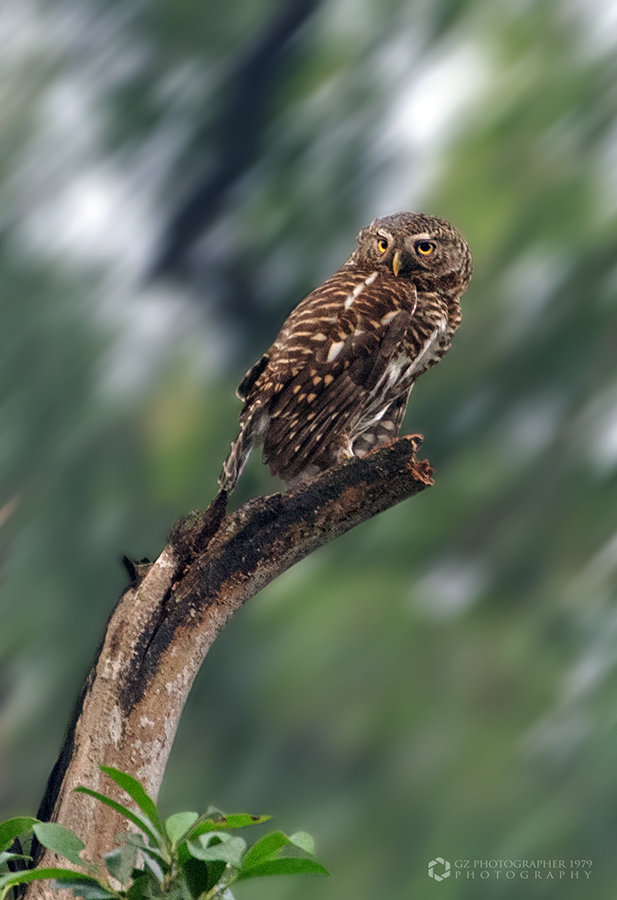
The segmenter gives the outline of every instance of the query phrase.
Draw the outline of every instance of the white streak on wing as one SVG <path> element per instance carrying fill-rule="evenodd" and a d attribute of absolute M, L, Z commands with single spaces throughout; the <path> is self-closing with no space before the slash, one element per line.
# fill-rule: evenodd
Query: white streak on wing
<path fill-rule="evenodd" d="M 387 313 L 382 317 L 380 321 L 382 325 L 386 325 L 394 319 L 400 312 L 400 310 L 392 310 Z"/>
<path fill-rule="evenodd" d="M 385 382 L 389 388 L 399 382 L 402 378 L 406 380 L 413 377 L 424 369 L 427 362 L 431 359 L 434 352 L 439 345 L 446 330 L 446 321 L 444 318 L 429 336 L 414 359 L 410 359 L 406 354 L 393 359 L 384 374 L 381 386 Z"/>
<path fill-rule="evenodd" d="M 387 410 L 387 406 L 382 406 L 384 407 L 368 420 L 362 420 L 362 431 L 363 431 L 378 423 L 385 414 Z"/>
<path fill-rule="evenodd" d="M 429 336 L 413 361 L 411 367 L 405 374 L 408 376 L 412 376 L 422 369 L 426 363 L 430 360 L 433 354 L 446 330 L 446 320 L 442 319 L 439 325 Z"/>
<path fill-rule="evenodd" d="M 369 275 L 366 279 L 357 285 L 347 297 L 344 304 L 344 309 L 349 309 L 357 297 L 358 297 L 365 287 L 373 283 L 377 276 L 377 272 L 375 271 Z"/>
<path fill-rule="evenodd" d="M 338 342 L 333 342 L 330 347 L 327 357 L 327 362 L 331 362 L 337 357 L 341 350 L 343 346 L 343 340 Z"/>
<path fill-rule="evenodd" d="M 355 300 L 359 295 L 365 287 L 365 282 L 360 282 L 347 297 L 344 304 L 344 309 L 349 309 Z"/>

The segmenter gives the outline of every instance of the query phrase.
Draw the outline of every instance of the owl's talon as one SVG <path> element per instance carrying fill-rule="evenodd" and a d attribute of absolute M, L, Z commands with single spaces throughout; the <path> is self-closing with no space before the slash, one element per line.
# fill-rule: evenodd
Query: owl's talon
<path fill-rule="evenodd" d="M 364 454 L 363 454 L 362 458 L 366 458 L 379 452 L 384 449 L 392 447 L 402 440 L 406 440 L 412 443 L 414 455 L 422 445 L 424 436 L 420 434 L 411 434 L 407 435 L 398 436 L 384 443 L 379 444 L 378 446 Z"/>
<path fill-rule="evenodd" d="M 424 435 L 420 434 L 410 434 L 408 435 L 404 435 L 399 439 L 408 440 L 414 444 L 414 453 L 422 446 L 424 439 Z"/>

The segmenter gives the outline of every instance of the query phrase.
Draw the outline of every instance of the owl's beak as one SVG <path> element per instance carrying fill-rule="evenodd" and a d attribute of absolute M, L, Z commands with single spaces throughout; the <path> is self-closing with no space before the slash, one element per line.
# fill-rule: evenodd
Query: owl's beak
<path fill-rule="evenodd" d="M 392 267 L 395 277 L 399 275 L 399 273 L 401 266 L 401 255 L 398 249 L 394 254 L 392 261 Z"/>

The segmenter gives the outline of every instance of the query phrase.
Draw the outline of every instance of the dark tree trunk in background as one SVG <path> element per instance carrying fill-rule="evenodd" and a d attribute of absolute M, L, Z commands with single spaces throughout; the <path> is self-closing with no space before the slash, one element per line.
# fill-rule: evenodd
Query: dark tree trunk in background
<path fill-rule="evenodd" d="M 211 137 L 215 155 L 211 165 L 199 176 L 171 219 L 162 238 L 152 269 L 152 276 L 169 274 L 181 267 L 196 242 L 217 219 L 233 187 L 258 160 L 262 150 L 262 139 L 270 117 L 269 106 L 294 40 L 319 5 L 320 0 L 293 0 L 283 3 L 278 13 L 255 39 L 245 49 L 229 78 L 224 95 L 224 102 L 213 125 Z"/>

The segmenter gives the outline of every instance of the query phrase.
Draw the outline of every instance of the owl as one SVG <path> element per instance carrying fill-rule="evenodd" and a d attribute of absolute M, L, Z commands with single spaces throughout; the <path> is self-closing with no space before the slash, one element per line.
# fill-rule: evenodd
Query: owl
<path fill-rule="evenodd" d="M 361 457 L 393 440 L 398 435 L 412 388 L 417 378 L 444 356 L 461 321 L 460 299 L 472 276 L 472 261 L 469 247 L 457 230 L 444 219 L 420 213 L 403 212 L 376 219 L 358 233 L 356 248 L 339 270 L 300 302 L 287 318 L 273 344 L 245 376 L 236 392 L 244 404 L 240 417 L 240 432 L 224 465 L 219 484 L 227 493 L 234 488 L 252 448 L 263 443 L 263 460 L 273 472 L 289 484 L 353 457 Z"/>

